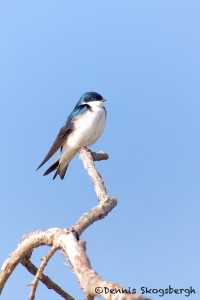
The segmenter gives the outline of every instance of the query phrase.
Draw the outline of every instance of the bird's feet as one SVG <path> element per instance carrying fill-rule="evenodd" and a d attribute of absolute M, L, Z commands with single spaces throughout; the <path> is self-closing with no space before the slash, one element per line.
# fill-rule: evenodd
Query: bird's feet
<path fill-rule="evenodd" d="M 78 151 L 83 150 L 87 150 L 88 148 L 81 145 L 80 145 L 78 149 Z"/>
<path fill-rule="evenodd" d="M 80 145 L 78 149 L 79 153 L 81 150 L 85 150 L 91 153 L 92 155 L 92 151 L 88 148 L 81 145 Z"/>

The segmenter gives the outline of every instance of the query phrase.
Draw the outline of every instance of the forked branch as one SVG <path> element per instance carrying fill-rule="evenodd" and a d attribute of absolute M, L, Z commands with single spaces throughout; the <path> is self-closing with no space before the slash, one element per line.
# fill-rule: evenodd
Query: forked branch
<path fill-rule="evenodd" d="M 1 293 L 9 277 L 19 263 L 26 267 L 29 272 L 35 275 L 35 277 L 31 284 L 32 288 L 29 296 L 29 300 L 33 300 L 34 299 L 37 286 L 39 280 L 44 283 L 47 287 L 52 289 L 62 297 L 68 300 L 73 300 L 73 297 L 68 294 L 56 284 L 47 276 L 43 274 L 43 270 L 50 259 L 57 249 L 59 249 L 63 251 L 65 257 L 67 258 L 78 281 L 85 294 L 85 300 L 92 300 L 95 296 L 99 296 L 104 299 L 115 300 L 148 300 L 140 295 L 122 293 L 118 292 L 114 293 L 108 293 L 103 290 L 101 291 L 97 288 L 102 287 L 106 287 L 110 290 L 123 291 L 123 287 L 115 283 L 104 280 L 92 269 L 84 247 L 84 242 L 79 239 L 80 235 L 93 223 L 105 217 L 117 204 L 117 200 L 114 198 L 108 195 L 103 181 L 94 164 L 94 160 L 101 160 L 108 159 L 108 155 L 104 152 L 94 153 L 85 148 L 80 148 L 80 159 L 82 160 L 84 167 L 88 173 L 93 184 L 99 202 L 96 207 L 91 209 L 80 217 L 73 227 L 64 229 L 56 228 L 52 228 L 45 230 L 33 232 L 24 236 L 15 250 L 11 254 L 9 258 L 4 261 L 0 271 L 0 293 Z M 43 245 L 47 245 L 52 248 L 44 258 L 38 270 L 30 260 L 31 254 L 34 249 Z"/>

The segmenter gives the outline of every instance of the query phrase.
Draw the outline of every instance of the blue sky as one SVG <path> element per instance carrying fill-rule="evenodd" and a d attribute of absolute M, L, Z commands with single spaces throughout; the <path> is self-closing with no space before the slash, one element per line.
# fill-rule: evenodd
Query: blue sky
<path fill-rule="evenodd" d="M 21 1 L 0 1 L 0 85 L 1 113 L 0 124 L 1 146 L 1 166 L 0 170 L 1 184 L 1 239 L 0 262 L 4 260 L 16 246 L 23 235 L 31 231 L 53 227 L 70 227 L 85 212 L 97 203 L 92 185 L 77 155 L 73 160 L 63 181 L 42 176 L 45 167 L 40 171 L 35 171 L 46 153 L 59 129 L 83 93 L 92 90 L 99 92 L 107 99 L 106 106 L 108 113 L 107 124 L 104 134 L 91 149 L 95 151 L 104 150 L 111 156 L 108 161 L 96 163 L 110 195 L 117 197 L 118 205 L 105 219 L 89 228 L 81 237 L 87 242 L 87 253 L 95 270 L 104 278 L 138 290 L 143 286 L 150 288 L 167 288 L 169 284 L 175 288 L 196 288 L 196 294 L 190 299 L 199 299 L 199 258 L 200 244 L 199 240 L 200 160 L 200 94 L 199 90 L 200 70 L 200 34 L 199 1 L 146 1 L 72 1 Z M 57 253 L 45 272 L 77 299 L 82 299 L 83 295 L 70 269 L 64 266 L 64 258 Z M 30 288 L 25 285 L 33 279 L 20 265 L 7 283 L 1 299 L 27 299 Z M 35 299 L 58 299 L 55 293 L 46 289 L 41 283 Z M 32 257 L 36 265 L 47 251 L 47 247 L 37 249 Z M 164 296 L 170 300 L 185 299 L 185 296 Z M 158 295 L 147 295 L 160 300 Z"/>

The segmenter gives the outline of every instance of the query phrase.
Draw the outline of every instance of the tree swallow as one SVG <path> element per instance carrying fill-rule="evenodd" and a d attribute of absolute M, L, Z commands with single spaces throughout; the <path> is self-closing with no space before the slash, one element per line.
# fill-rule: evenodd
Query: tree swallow
<path fill-rule="evenodd" d="M 62 180 L 63 179 L 69 164 L 72 159 L 81 147 L 86 147 L 90 145 L 95 143 L 102 133 L 104 129 L 105 125 L 106 117 L 107 112 L 103 104 L 106 100 L 99 94 L 95 92 L 88 92 L 83 94 L 64 124 L 61 128 L 50 149 L 46 156 L 37 169 L 37 170 L 51 158 L 59 148 L 61 148 L 61 152 L 59 157 L 56 160 L 46 171 L 43 175 L 47 175 L 56 169 L 53 179 L 55 179 L 58 174 Z"/>

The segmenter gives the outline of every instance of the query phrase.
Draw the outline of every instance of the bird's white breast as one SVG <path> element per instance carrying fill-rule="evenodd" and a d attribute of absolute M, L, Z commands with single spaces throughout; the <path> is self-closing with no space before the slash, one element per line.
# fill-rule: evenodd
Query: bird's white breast
<path fill-rule="evenodd" d="M 96 106 L 95 104 L 91 104 L 91 110 L 86 111 L 85 113 L 80 116 L 77 116 L 74 122 L 75 129 L 74 130 L 68 137 L 66 142 L 66 146 L 72 148 L 77 149 L 81 146 L 88 146 L 96 142 L 96 141 L 100 136 L 102 133 L 104 129 L 105 125 L 106 114 L 104 108 L 103 108 L 96 103 Z"/>

